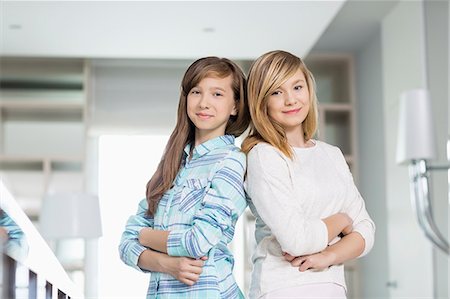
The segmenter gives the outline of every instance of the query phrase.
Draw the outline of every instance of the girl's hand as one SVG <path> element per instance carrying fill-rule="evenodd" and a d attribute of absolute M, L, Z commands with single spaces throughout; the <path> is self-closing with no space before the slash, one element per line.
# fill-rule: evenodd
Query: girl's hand
<path fill-rule="evenodd" d="M 303 272 L 307 270 L 316 270 L 318 271 L 323 270 L 334 264 L 335 258 L 336 258 L 334 254 L 326 251 L 324 251 L 315 254 L 297 257 L 296 257 L 290 262 L 293 267 L 299 267 L 299 271 Z"/>
<path fill-rule="evenodd" d="M 195 284 L 198 280 L 202 272 L 202 268 L 207 257 L 203 257 L 198 260 L 187 257 L 170 257 L 169 255 L 166 265 L 167 269 L 167 273 L 174 277 L 179 281 L 187 285 L 191 286 Z"/>
<path fill-rule="evenodd" d="M 282 252 L 283 257 L 284 255 L 285 260 L 287 260 L 289 262 L 293 261 L 296 257 L 295 256 L 291 256 L 290 254 L 286 252 Z"/>

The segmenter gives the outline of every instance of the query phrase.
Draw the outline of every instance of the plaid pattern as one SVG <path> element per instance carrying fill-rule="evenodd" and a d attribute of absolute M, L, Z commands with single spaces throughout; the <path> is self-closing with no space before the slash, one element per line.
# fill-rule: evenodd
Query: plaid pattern
<path fill-rule="evenodd" d="M 25 235 L 21 229 L 12 219 L 6 212 L 0 210 L 0 227 L 6 230 L 8 235 L 8 239 L 5 244 L 0 244 L 0 250 L 19 261 L 22 261 L 26 256 L 28 252 L 29 247 Z M 1 243 L 4 240 L 0 240 Z"/>
<path fill-rule="evenodd" d="M 172 256 L 186 256 L 196 258 L 208 256 L 199 279 L 195 285 L 189 287 L 166 273 L 152 272 L 147 297 L 148 298 L 244 298 L 235 281 L 232 272 L 234 262 L 233 257 L 227 246 L 232 240 L 236 222 L 246 207 L 246 203 L 243 182 L 246 165 L 246 157 L 234 144 L 234 137 L 230 135 L 224 135 L 210 140 L 195 147 L 190 158 L 190 145 L 186 146 L 183 165 L 174 181 L 172 188 L 163 195 L 154 218 L 147 217 L 145 213 L 148 206 L 145 199 L 140 202 L 137 214 L 130 217 L 126 225 L 119 248 L 121 259 L 127 264 L 141 271 L 150 272 L 139 268 L 137 264 L 139 255 L 147 248 L 139 244 L 138 239 L 139 231 L 144 227 L 151 227 L 158 230 L 170 230 L 167 244 L 168 254 Z"/>

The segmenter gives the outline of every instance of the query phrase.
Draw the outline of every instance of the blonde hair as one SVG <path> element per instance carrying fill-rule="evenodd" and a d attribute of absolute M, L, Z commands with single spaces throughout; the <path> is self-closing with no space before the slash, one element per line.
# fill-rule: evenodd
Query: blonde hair
<path fill-rule="evenodd" d="M 247 83 L 248 101 L 251 118 L 250 133 L 245 139 L 242 144 L 242 151 L 247 153 L 257 144 L 261 142 L 267 142 L 279 150 L 289 158 L 293 159 L 293 152 L 291 147 L 288 143 L 285 131 L 282 126 L 269 116 L 268 111 L 268 97 L 299 70 L 302 71 L 306 79 L 307 86 L 309 93 L 310 106 L 308 114 L 302 124 L 305 141 L 307 141 L 313 137 L 317 130 L 318 116 L 316 91 L 314 77 L 300 58 L 288 52 L 278 50 L 269 52 L 259 57 L 252 65 L 249 72 Z"/>

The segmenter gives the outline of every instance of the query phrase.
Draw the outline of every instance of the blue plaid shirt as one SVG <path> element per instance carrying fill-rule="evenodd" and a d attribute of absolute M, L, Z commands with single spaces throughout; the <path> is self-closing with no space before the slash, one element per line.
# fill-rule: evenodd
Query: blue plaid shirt
<path fill-rule="evenodd" d="M 207 141 L 195 147 L 190 158 L 190 145 L 186 146 L 182 167 L 176 177 L 172 187 L 162 196 L 154 218 L 146 216 L 147 204 L 145 199 L 141 201 L 136 215 L 130 217 L 126 225 L 119 248 L 121 258 L 126 264 L 144 272 L 149 272 L 138 267 L 138 259 L 140 255 L 146 248 L 138 242 L 139 231 L 144 227 L 151 227 L 157 230 L 166 230 L 170 231 L 167 244 L 167 248 L 169 256 L 185 256 L 195 258 L 208 256 L 199 279 L 193 286 L 185 285 L 168 274 L 156 272 L 152 272 L 147 297 L 148 298 L 244 298 L 236 283 L 232 274 L 234 259 L 227 246 L 233 238 L 235 225 L 239 217 L 246 207 L 246 203 L 243 182 L 246 166 L 246 156 L 234 144 L 234 137 L 230 135 L 224 135 Z"/>
<path fill-rule="evenodd" d="M 23 261 L 28 253 L 29 248 L 28 243 L 23 232 L 20 227 L 16 224 L 8 214 L 0 209 L 0 227 L 6 230 L 8 235 L 8 239 L 5 244 L 0 244 L 0 247 L 5 246 L 2 248 L 0 248 L 0 253 L 3 249 L 4 252 L 18 261 Z M 4 240 L 0 240 L 1 243 Z"/>

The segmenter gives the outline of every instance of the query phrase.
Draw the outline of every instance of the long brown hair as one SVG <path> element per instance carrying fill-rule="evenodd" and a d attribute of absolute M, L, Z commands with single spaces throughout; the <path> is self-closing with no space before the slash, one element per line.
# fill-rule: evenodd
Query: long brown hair
<path fill-rule="evenodd" d="M 183 155 L 183 151 L 186 145 L 194 143 L 195 133 L 195 126 L 189 118 L 187 112 L 187 96 L 192 89 L 199 84 L 201 80 L 207 77 L 225 78 L 232 75 L 232 88 L 236 103 L 237 115 L 231 116 L 225 129 L 225 134 L 229 134 L 238 137 L 247 129 L 250 121 L 250 117 L 248 109 L 245 77 L 240 67 L 230 60 L 225 58 L 211 57 L 205 57 L 198 60 L 191 64 L 184 75 L 181 85 L 181 90 L 177 116 L 177 123 L 174 130 L 171 135 L 167 144 L 163 155 L 155 173 L 147 184 L 146 195 L 148 207 L 147 213 L 150 217 L 155 215 L 160 200 L 163 195 L 171 186 L 181 166 Z"/>
<path fill-rule="evenodd" d="M 317 129 L 318 118 L 317 105 L 317 100 L 315 90 L 315 82 L 312 74 L 300 58 L 288 52 L 278 50 L 269 52 L 259 57 L 251 66 L 248 77 L 248 99 L 250 112 L 252 121 L 249 134 L 242 143 L 242 151 L 247 154 L 254 146 L 260 142 L 266 142 L 275 147 L 288 157 L 293 159 L 293 152 L 291 147 L 288 143 L 285 131 L 281 125 L 269 116 L 268 111 L 268 97 L 278 88 L 299 70 L 301 70 L 305 76 L 308 90 L 310 95 L 310 108 L 308 114 L 302 124 L 306 142 L 313 137 Z"/>

